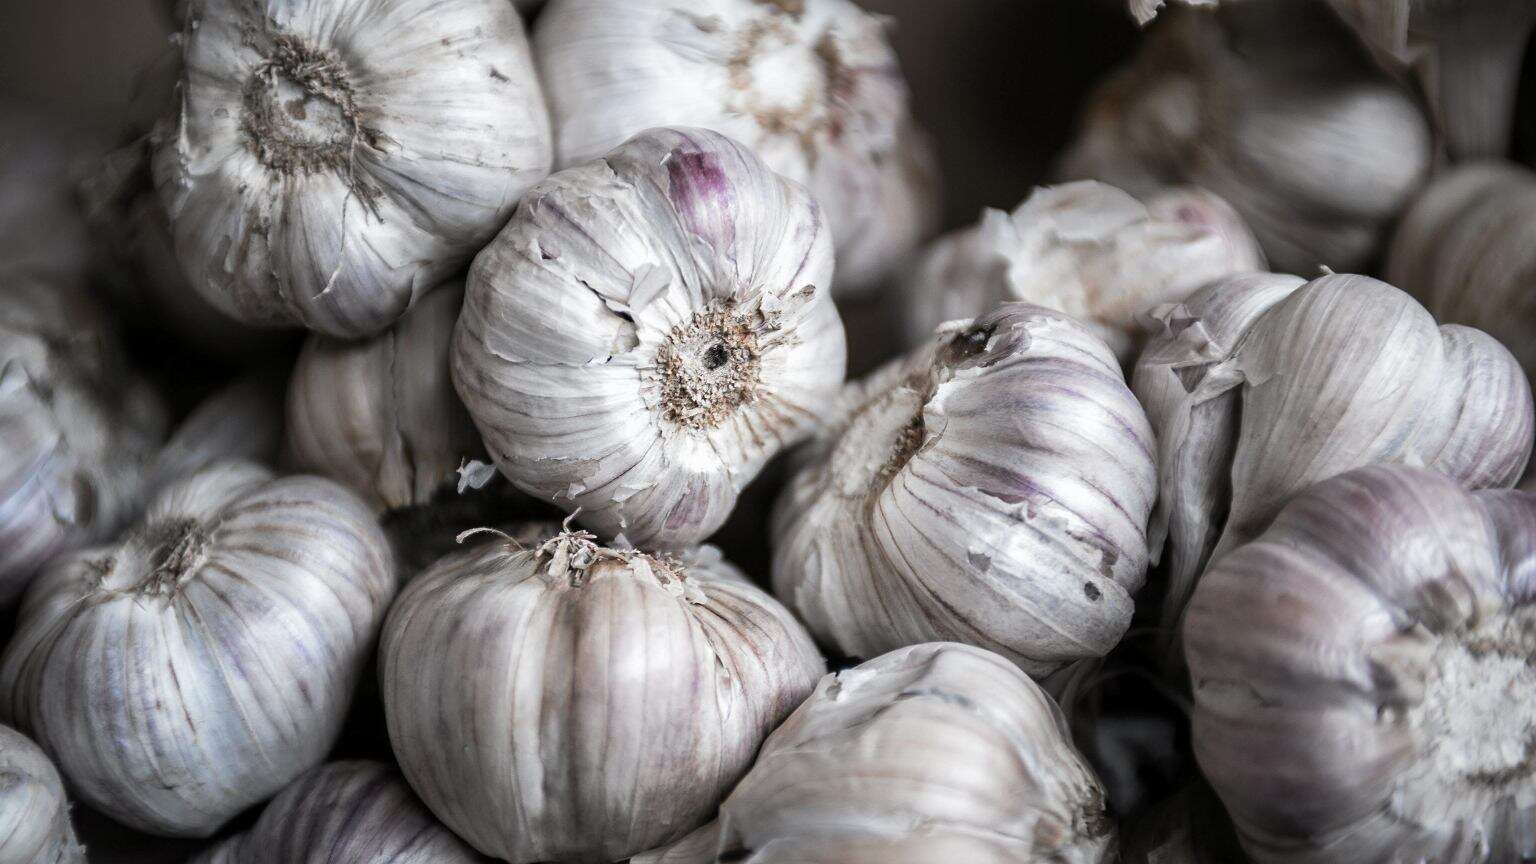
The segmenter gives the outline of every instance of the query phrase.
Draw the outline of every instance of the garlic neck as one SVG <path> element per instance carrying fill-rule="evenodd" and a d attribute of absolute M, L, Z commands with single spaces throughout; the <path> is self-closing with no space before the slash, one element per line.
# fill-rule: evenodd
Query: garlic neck
<path fill-rule="evenodd" d="M 327 170 L 349 173 L 355 150 L 367 137 L 360 122 L 347 70 L 336 52 L 305 44 L 292 36 L 277 36 L 271 43 L 264 59 L 247 80 L 244 92 L 242 125 L 253 153 L 272 171 L 288 175 L 314 173 Z"/>
<path fill-rule="evenodd" d="M 152 596 L 172 596 L 206 563 L 211 540 L 202 525 L 189 517 L 153 523 L 145 527 L 139 539 L 142 549 L 144 568 L 141 575 L 123 567 L 107 573 L 102 587 Z M 113 584 L 113 577 L 128 584 Z"/>

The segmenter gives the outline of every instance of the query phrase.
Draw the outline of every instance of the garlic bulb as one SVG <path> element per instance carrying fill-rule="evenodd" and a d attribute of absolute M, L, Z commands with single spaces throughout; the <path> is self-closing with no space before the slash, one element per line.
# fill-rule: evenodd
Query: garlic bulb
<path fill-rule="evenodd" d="M 490 859 L 481 856 L 441 824 L 427 811 L 394 768 L 377 762 L 353 761 L 327 764 L 297 780 L 269 803 L 251 830 L 235 836 L 193 860 L 192 864 L 267 864 L 280 861 L 313 864 L 490 864 Z"/>
<path fill-rule="evenodd" d="M 1021 300 L 1070 314 L 1084 322 L 1115 351 L 1123 364 L 1132 360 L 1140 330 L 1135 316 L 1158 303 L 1178 300 L 1215 279 L 1237 272 L 1264 269 L 1264 259 L 1253 237 L 1236 213 L 1216 196 L 1194 189 L 1169 190 L 1152 197 L 1145 205 L 1120 190 L 1101 183 L 1083 181 L 1038 189 L 1011 214 L 988 209 L 978 224 L 936 241 L 915 267 L 907 283 L 907 326 L 910 342 L 922 342 L 944 321 L 975 317 L 1008 300 Z"/>
<path fill-rule="evenodd" d="M 938 639 L 960 640 L 999 652 L 1037 678 L 1109 651 L 1126 631 L 1147 565 L 1146 525 L 1157 491 L 1152 433 L 1110 350 L 1075 319 L 1040 307 L 1009 303 L 974 321 L 948 324 L 927 346 L 846 389 L 841 405 L 778 502 L 774 520 L 773 586 L 776 594 L 799 613 L 816 635 L 848 656 L 869 657 L 906 645 Z"/>
<path fill-rule="evenodd" d="M 768 738 L 754 765 L 721 806 L 720 820 L 681 842 L 678 848 L 635 857 L 634 864 L 700 864 L 729 861 L 760 864 L 922 864 L 945 860 L 974 864 L 1027 864 L 1046 861 L 1078 864 L 1115 861 L 1115 829 L 1104 809 L 1102 788 L 1072 743 L 1062 714 L 1049 697 L 1004 658 L 981 649 L 954 643 L 931 643 L 905 647 L 822 679 L 811 696 Z"/>
<path fill-rule="evenodd" d="M 135 511 L 146 469 L 164 433 L 165 416 L 158 396 L 128 367 L 104 313 L 72 282 L 45 280 L 14 271 L 0 272 L 0 387 L 0 607 L 12 604 L 38 571 L 55 554 L 107 538 Z"/>
<path fill-rule="evenodd" d="M 254 4 L 233 0 L 203 0 L 188 13 L 179 116 L 158 147 L 153 171 L 191 287 L 224 312 L 250 324 L 302 325 L 337 337 L 377 334 L 402 314 L 416 299 L 460 268 L 506 219 L 523 192 L 547 172 L 551 158 L 548 119 L 520 19 L 507 0 L 344 0 L 312 4 Z"/>
<path fill-rule="evenodd" d="M 534 548 L 498 541 L 443 559 L 408 585 L 390 612 L 380 647 L 381 681 L 391 740 L 408 781 L 438 818 L 484 853 L 518 864 L 549 861 L 608 862 L 669 842 L 705 820 L 745 770 L 767 733 L 809 693 L 825 667 L 809 637 L 785 610 L 707 547 L 680 560 L 598 546 L 586 532 L 564 531 Z"/>
<path fill-rule="evenodd" d="M 0 213 L 0 263 L 5 269 L 25 271 L 39 277 L 72 278 L 82 274 L 91 262 L 92 236 L 74 198 L 70 173 L 73 161 L 91 152 L 94 141 L 17 103 L 0 97 Z"/>
<path fill-rule="evenodd" d="M 1215 561 L 1190 602 L 1184 637 L 1195 697 L 1193 743 L 1199 763 L 1231 814 L 1255 864 L 1434 861 L 1443 864 L 1526 861 L 1536 855 L 1536 784 L 1530 765 L 1536 674 L 1532 672 L 1531 576 L 1536 573 L 1536 496 L 1512 491 L 1466 492 L 1452 479 L 1419 469 L 1375 465 L 1319 483 L 1289 502 L 1262 536 Z"/>
<path fill-rule="evenodd" d="M 282 409 L 284 391 L 282 377 L 267 370 L 249 374 L 206 397 L 178 426 L 157 456 L 151 469 L 146 497 L 178 479 L 192 474 L 216 462 L 227 460 L 245 460 L 268 466 L 275 464 L 283 436 Z"/>
<path fill-rule="evenodd" d="M 64 556 L 37 579 L 21 609 L 17 633 L 0 660 L 0 692 L 8 695 L 4 713 L 47 749 L 82 800 L 127 826 L 165 836 L 206 837 L 248 806 L 262 801 L 323 759 L 335 738 L 395 586 L 387 546 L 369 511 L 355 496 L 327 480 L 299 476 L 275 479 L 268 470 L 247 462 L 217 463 L 167 488 L 120 543 Z"/>
<path fill-rule="evenodd" d="M 25 736 L 6 726 L 0 726 L 0 864 L 86 864 L 86 855 L 77 840 L 69 818 L 69 806 L 59 773 L 39 747 Z"/>
<path fill-rule="evenodd" d="M 1387 227 L 1426 178 L 1432 154 L 1429 124 L 1406 88 L 1367 62 L 1343 26 L 1316 4 L 1287 2 L 1224 5 L 1218 14 L 1171 15 L 1151 29 L 1133 63 L 1106 79 L 1089 101 L 1078 136 L 1056 168 L 1060 179 L 1098 179 L 1144 199 L 1169 185 L 1192 184 L 1209 190 L 1229 202 L 1250 226 L 1271 264 L 1282 272 L 1315 273 L 1320 266 L 1351 271 L 1373 256 Z"/>
<path fill-rule="evenodd" d="M 533 38 L 549 100 L 561 166 L 594 160 L 639 131 L 660 125 L 711 128 L 751 147 L 772 169 L 806 185 L 825 211 L 836 244 L 838 292 L 872 288 L 937 224 L 937 179 L 928 141 L 912 127 L 906 86 L 886 36 L 884 21 L 844 0 L 553 0 L 541 15 Z"/>
<path fill-rule="evenodd" d="M 834 399 L 845 370 L 844 332 L 829 294 L 833 263 L 831 245 L 816 205 L 802 187 L 772 172 L 744 146 L 706 130 L 654 129 L 637 136 L 599 160 L 555 174 L 530 192 L 507 229 L 475 259 L 453 347 L 454 381 L 502 473 L 525 492 L 575 511 L 594 529 L 648 547 L 679 548 L 703 539 L 723 523 L 742 488 L 774 453 L 805 436 Z"/>
<path fill-rule="evenodd" d="M 1207 561 L 1258 535 L 1287 499 L 1315 482 L 1359 466 L 1386 463 L 1431 467 L 1474 489 L 1513 485 L 1532 449 L 1533 413 L 1530 385 L 1510 352 L 1480 330 L 1440 324 L 1411 297 L 1383 282 L 1357 275 L 1329 275 L 1306 283 L 1295 277 L 1254 273 L 1218 283 L 1156 313 L 1164 332 L 1150 341 L 1137 364 L 1132 384 L 1152 420 L 1159 444 L 1160 497 L 1151 530 L 1154 550 L 1166 536 L 1169 584 L 1163 622 L 1172 628 Z"/>

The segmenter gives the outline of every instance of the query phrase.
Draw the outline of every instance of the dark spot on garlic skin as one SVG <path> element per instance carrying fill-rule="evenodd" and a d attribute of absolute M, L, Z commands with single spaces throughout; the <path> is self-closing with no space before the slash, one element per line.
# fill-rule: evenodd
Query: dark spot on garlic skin
<path fill-rule="evenodd" d="M 995 331 L 994 325 L 973 327 L 954 336 L 939 350 L 937 361 L 946 366 L 957 366 L 985 352 L 987 346 Z"/>
<path fill-rule="evenodd" d="M 499 82 L 505 83 L 509 83 L 510 79 L 493 66 L 492 66 L 489 73 L 491 78 Z"/>
<path fill-rule="evenodd" d="M 1091 601 L 1097 601 L 1102 598 L 1102 593 L 1098 587 L 1091 583 L 1084 583 L 1084 592 L 1086 597 Z"/>
<path fill-rule="evenodd" d="M 703 363 L 706 369 L 711 370 L 716 370 L 723 366 L 727 362 L 728 356 L 728 350 L 724 344 L 717 342 L 709 347 L 704 356 Z"/>

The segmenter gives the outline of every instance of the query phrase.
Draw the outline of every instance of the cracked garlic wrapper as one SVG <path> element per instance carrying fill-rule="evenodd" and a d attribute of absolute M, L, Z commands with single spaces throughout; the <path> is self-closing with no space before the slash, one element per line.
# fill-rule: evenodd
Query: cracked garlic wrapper
<path fill-rule="evenodd" d="M 86 856 L 76 837 L 69 818 L 69 804 L 59 772 L 39 747 L 24 735 L 6 726 L 0 726 L 0 864 L 86 864 Z"/>
<path fill-rule="evenodd" d="M 507 229 L 475 260 L 453 346 L 453 378 L 499 469 L 522 491 L 580 513 L 578 520 L 607 536 L 621 535 L 645 548 L 681 548 L 704 539 L 726 520 L 740 491 L 776 452 L 804 437 L 834 401 L 844 375 L 846 349 L 842 327 L 829 293 L 833 264 L 831 245 L 820 210 L 803 187 L 774 173 L 744 146 L 712 132 L 690 128 L 647 130 L 599 160 L 557 173 L 530 192 Z"/>
<path fill-rule="evenodd" d="M 1536 618 L 1532 604 L 1536 573 L 1536 495 L 1506 490 L 1468 492 L 1450 478 L 1419 469 L 1375 465 L 1325 480 L 1291 500 L 1262 535 L 1213 563 L 1192 598 L 1183 635 L 1195 699 L 1193 743 L 1202 770 L 1224 803 L 1254 864 L 1367 864 L 1414 861 L 1460 864 L 1526 861 L 1536 856 L 1536 711 Z"/>
<path fill-rule="evenodd" d="M 365 504 L 332 481 L 300 476 L 279 478 L 251 463 L 222 461 L 168 486 L 120 542 L 67 555 L 54 562 L 34 583 L 20 609 L 17 633 L 0 658 L 0 704 L 8 720 L 33 736 L 54 759 L 80 799 L 131 828 L 163 836 L 206 837 L 244 809 L 265 799 L 323 759 L 335 740 L 395 585 L 388 547 Z"/>
<path fill-rule="evenodd" d="M 437 817 L 482 852 L 512 862 L 611 862 L 671 841 L 705 821 L 748 767 L 762 740 L 810 691 L 826 669 L 809 636 L 787 611 L 707 547 L 675 559 L 597 545 L 587 532 L 562 531 L 530 549 L 507 538 L 443 559 L 408 585 L 390 612 L 380 647 L 381 679 L 390 737 L 407 780 Z"/>
<path fill-rule="evenodd" d="M 1168 586 L 1163 622 L 1172 629 L 1207 562 L 1258 535 L 1287 499 L 1313 483 L 1354 468 L 1379 463 L 1428 466 L 1473 489 L 1511 486 L 1520 476 L 1532 449 L 1533 411 L 1530 385 L 1510 351 L 1483 332 L 1459 325 L 1441 325 L 1411 297 L 1388 284 L 1360 275 L 1329 275 L 1309 282 L 1290 276 L 1251 273 L 1217 283 L 1154 313 L 1164 331 L 1151 340 L 1138 361 L 1132 383 L 1158 434 L 1160 492 L 1151 530 L 1153 549 L 1166 545 Z"/>
<path fill-rule="evenodd" d="M 176 249 L 190 284 L 222 311 L 247 323 L 305 327 L 345 339 L 375 334 L 402 315 L 414 301 L 462 267 L 505 221 L 523 192 L 547 173 L 552 157 L 547 113 L 520 18 L 507 0 L 338 0 L 326 3 L 203 0 L 192 7 L 184 34 L 184 67 L 178 114 L 161 134 L 153 171 L 172 229 Z"/>
<path fill-rule="evenodd" d="M 977 319 L 943 327 L 927 346 L 850 386 L 776 506 L 773 527 L 773 591 L 821 638 L 848 656 L 869 657 L 906 645 L 941 639 L 976 644 L 1002 654 L 1039 679 L 1076 661 L 1106 655 L 1126 631 L 1147 566 L 1146 524 L 1157 492 L 1152 432 L 1110 349 L 1076 319 L 1039 307 L 1014 302 Z"/>

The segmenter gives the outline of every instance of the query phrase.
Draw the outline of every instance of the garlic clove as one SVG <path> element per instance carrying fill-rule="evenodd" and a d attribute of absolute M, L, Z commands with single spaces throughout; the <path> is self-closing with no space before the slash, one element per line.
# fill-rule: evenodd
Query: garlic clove
<path fill-rule="evenodd" d="M 706 130 L 656 129 L 643 133 L 602 159 L 555 174 L 533 190 L 505 231 L 476 259 L 453 346 L 453 379 L 499 468 L 520 490 L 580 514 L 580 521 L 607 536 L 623 535 L 641 547 L 678 548 L 703 539 L 723 523 L 742 488 L 774 453 L 808 435 L 842 382 L 846 352 L 842 328 L 829 294 L 832 268 L 831 244 L 818 209 L 803 188 L 774 173 L 745 147 Z"/>
<path fill-rule="evenodd" d="M 923 348 L 849 388 L 779 501 L 774 516 L 773 590 L 802 616 L 814 633 L 846 655 L 868 657 L 905 645 L 942 638 L 980 645 L 1006 656 L 1037 678 L 1109 652 L 1126 630 L 1147 565 L 1146 523 L 1156 492 L 1153 440 L 1145 416 L 1126 385 L 1110 350 L 1076 320 L 1041 307 L 1009 303 L 974 321 L 948 324 Z"/>
<path fill-rule="evenodd" d="M 533 547 L 507 539 L 447 557 L 408 585 L 391 611 L 380 647 L 381 681 L 391 740 L 408 782 L 437 817 L 482 852 L 518 864 L 555 860 L 610 862 L 676 839 L 705 821 L 747 767 L 765 736 L 812 688 L 825 667 L 809 637 L 788 612 L 708 548 L 673 558 L 597 545 L 587 532 L 564 530 Z"/>
<path fill-rule="evenodd" d="M 69 818 L 69 803 L 58 771 L 39 747 L 24 735 L 6 726 L 0 726 L 0 864 L 86 864 L 85 851 L 79 844 Z"/>
<path fill-rule="evenodd" d="M 274 479 L 269 470 L 250 463 L 222 461 L 165 488 L 140 523 L 117 544 L 64 556 L 36 580 L 22 607 L 16 635 L 0 659 L 0 685 L 6 718 L 37 737 L 83 800 L 131 828 L 165 836 L 206 837 L 248 806 L 260 802 L 321 761 L 336 737 L 395 585 L 387 544 L 364 503 L 329 480 L 298 476 Z"/>

